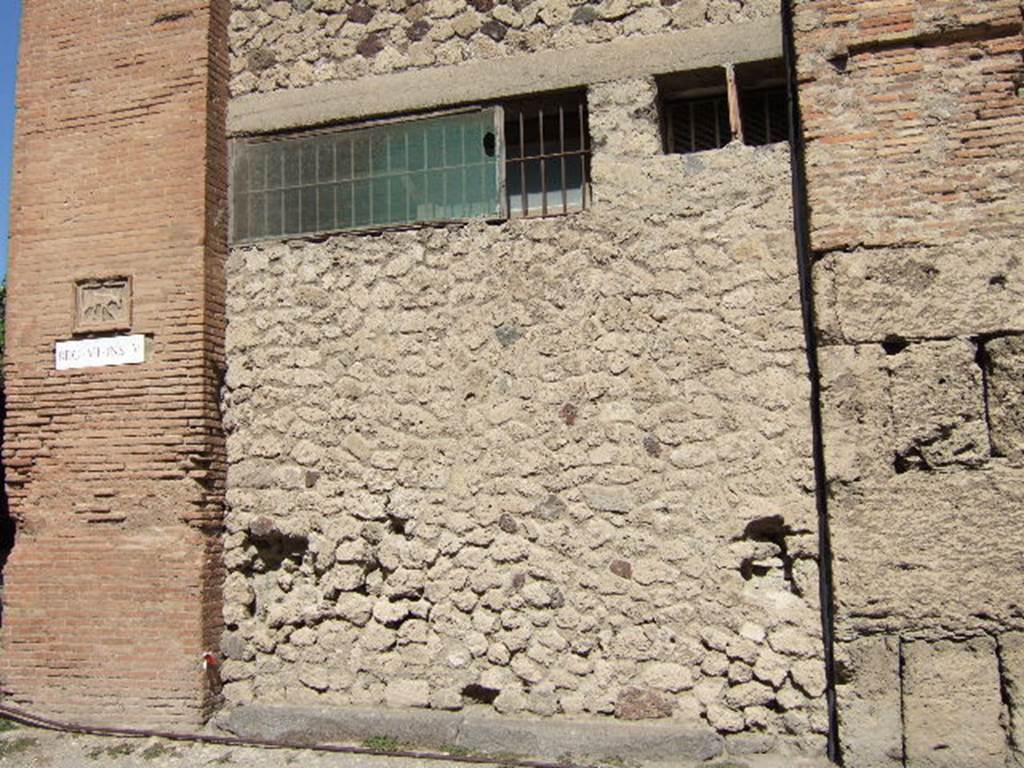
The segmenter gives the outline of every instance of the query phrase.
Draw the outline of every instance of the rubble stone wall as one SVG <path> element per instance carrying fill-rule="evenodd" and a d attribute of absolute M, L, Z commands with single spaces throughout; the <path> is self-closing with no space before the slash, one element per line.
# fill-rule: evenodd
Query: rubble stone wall
<path fill-rule="evenodd" d="M 1012 753 L 1019 761 L 1024 701 L 1020 692 L 1024 581 L 1020 541 L 1024 540 L 1021 398 L 1024 391 L 1024 267 L 1021 262 L 1024 101 L 1021 94 L 1022 40 L 1020 2 L 856 2 L 809 0 L 795 3 L 801 103 L 805 132 L 823 397 L 824 436 L 834 562 L 840 743 L 847 766 L 1003 766 Z"/>
<path fill-rule="evenodd" d="M 542 50 L 563 49 L 620 38 L 775 16 L 780 12 L 776 0 L 604 0 L 595 3 L 576 0 L 272 0 L 234 0 L 231 21 L 231 86 L 233 95 L 273 91 L 390 72 L 503 57 Z"/>
<path fill-rule="evenodd" d="M 233 247 L 228 266 L 228 363 L 224 412 L 229 435 L 225 696 L 230 704 L 359 704 L 446 709 L 486 706 L 507 715 L 661 718 L 726 734 L 733 750 L 800 748 L 821 754 L 826 730 L 807 378 L 792 227 L 788 146 L 737 146 L 686 158 L 661 154 L 653 80 L 641 78 L 594 86 L 588 96 L 593 153 L 593 207 L 575 215 Z"/>

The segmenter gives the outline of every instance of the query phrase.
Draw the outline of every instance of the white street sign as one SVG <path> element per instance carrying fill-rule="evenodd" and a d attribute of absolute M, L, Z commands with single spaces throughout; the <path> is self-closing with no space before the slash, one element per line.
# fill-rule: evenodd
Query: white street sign
<path fill-rule="evenodd" d="M 62 370 L 143 363 L 145 359 L 145 336 L 141 334 L 57 342 L 55 350 L 55 362 L 57 370 Z"/>

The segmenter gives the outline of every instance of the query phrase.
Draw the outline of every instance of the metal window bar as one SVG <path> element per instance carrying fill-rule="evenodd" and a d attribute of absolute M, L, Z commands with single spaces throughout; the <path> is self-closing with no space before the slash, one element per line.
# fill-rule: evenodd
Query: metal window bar
<path fill-rule="evenodd" d="M 785 88 L 780 86 L 749 90 L 741 93 L 745 142 L 755 146 L 788 141 L 788 124 L 787 105 Z"/>
<path fill-rule="evenodd" d="M 729 115 L 730 111 L 726 95 L 717 95 L 673 100 L 665 103 L 666 131 L 666 148 L 671 153 L 685 154 L 721 148 L 728 144 L 732 137 Z"/>
<path fill-rule="evenodd" d="M 567 213 L 568 209 L 566 182 L 566 163 L 564 154 L 559 158 L 560 170 L 560 186 L 562 202 L 562 214 Z M 559 109 L 559 144 L 564 153 L 565 141 L 564 109 Z"/>
<path fill-rule="evenodd" d="M 587 208 L 590 204 L 590 165 L 589 129 L 587 124 L 585 106 L 582 100 L 578 104 L 578 123 L 580 131 L 580 138 L 581 156 L 580 160 L 582 181 L 581 196 L 582 207 Z"/>
<path fill-rule="evenodd" d="M 590 154 L 585 97 L 582 93 L 569 96 L 515 104 L 507 108 L 505 128 L 509 155 L 506 162 L 507 174 L 510 179 L 505 192 L 509 216 L 522 217 L 558 215 L 588 208 L 591 203 L 589 186 Z"/>
<path fill-rule="evenodd" d="M 542 105 L 538 111 L 538 132 L 541 158 L 540 163 L 541 195 L 542 215 L 547 216 L 547 197 L 546 168 L 547 164 L 546 157 L 544 135 L 544 111 Z M 564 152 L 564 146 L 560 149 Z"/>
<path fill-rule="evenodd" d="M 524 216 L 529 216 L 529 207 L 526 180 L 527 175 L 525 141 L 525 114 L 521 109 L 518 114 L 519 122 L 520 154 L 520 171 L 522 202 L 522 212 Z"/>

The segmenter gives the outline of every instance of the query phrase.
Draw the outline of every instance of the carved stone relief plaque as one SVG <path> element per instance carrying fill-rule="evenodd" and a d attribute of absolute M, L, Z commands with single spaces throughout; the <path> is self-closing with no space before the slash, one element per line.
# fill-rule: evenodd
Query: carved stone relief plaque
<path fill-rule="evenodd" d="M 111 277 L 112 278 L 78 280 L 75 285 L 75 332 L 118 330 L 129 329 L 131 325 L 132 294 L 130 277 Z"/>

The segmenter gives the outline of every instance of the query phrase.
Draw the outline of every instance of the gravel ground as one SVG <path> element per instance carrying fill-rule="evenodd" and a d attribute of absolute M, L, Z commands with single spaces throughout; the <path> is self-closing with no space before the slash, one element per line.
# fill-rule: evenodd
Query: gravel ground
<path fill-rule="evenodd" d="M 119 768 L 198 768 L 205 766 L 235 766 L 239 768 L 275 768 L 279 766 L 297 766 L 301 768 L 432 768 L 472 768 L 473 764 L 368 755 L 342 755 L 295 749 L 291 750 L 231 747 L 150 738 L 142 739 L 75 735 L 19 726 L 0 732 L 0 766 L 24 766 L 28 768 L 89 768 L 93 766 Z M 10 727 L 4 722 L 0 722 L 0 727 Z"/>
<path fill-rule="evenodd" d="M 415 758 L 399 758 L 376 755 L 324 753 L 306 749 L 273 749 L 225 746 L 151 738 L 135 738 L 77 735 L 21 726 L 0 718 L 0 767 L 15 766 L 30 768 L 89 768 L 93 766 L 119 768 L 201 768 L 205 766 L 236 766 L 240 768 L 276 768 L 280 766 L 296 766 L 300 768 L 500 768 L 496 765 Z M 830 765 L 825 759 L 763 755 L 743 758 L 724 757 L 697 764 L 687 761 L 654 764 L 619 760 L 602 768 L 823 768 Z M 402 749 L 402 745 L 387 743 L 366 744 L 376 749 Z"/>

